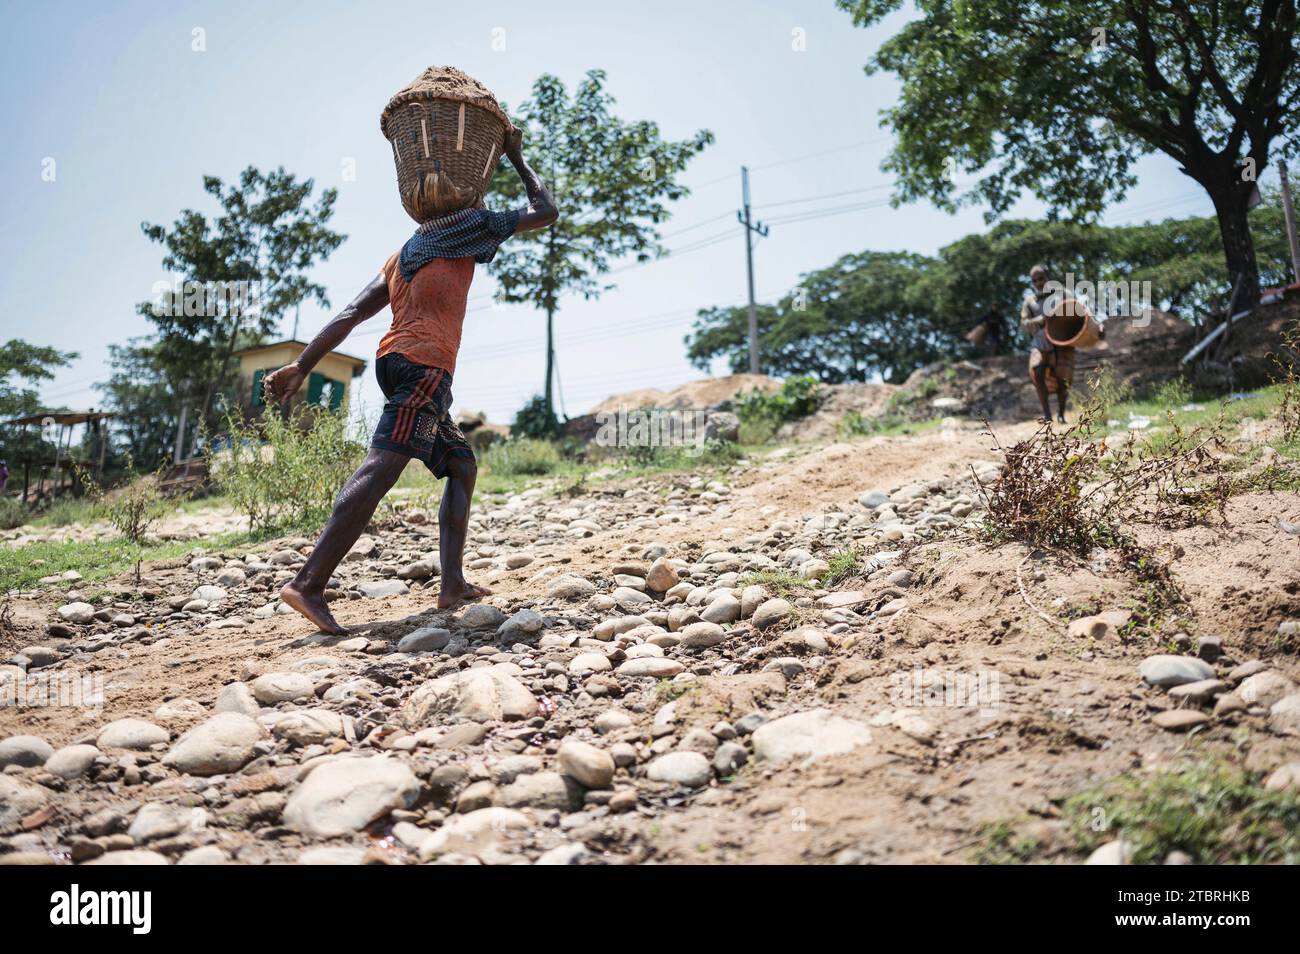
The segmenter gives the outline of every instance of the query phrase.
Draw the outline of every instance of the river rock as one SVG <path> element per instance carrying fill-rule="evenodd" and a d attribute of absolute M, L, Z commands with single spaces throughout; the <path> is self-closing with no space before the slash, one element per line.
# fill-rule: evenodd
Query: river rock
<path fill-rule="evenodd" d="M 433 626 L 426 626 L 415 630 L 401 638 L 396 647 L 398 652 L 403 653 L 436 652 L 445 648 L 451 640 L 451 634 L 449 630 Z"/>
<path fill-rule="evenodd" d="M 410 807 L 419 795 L 420 783 L 409 768 L 402 762 L 383 756 L 341 758 L 316 767 L 290 796 L 283 813 L 284 823 L 296 832 L 321 837 L 332 837 L 357 831 L 396 809 Z"/>
<path fill-rule="evenodd" d="M 591 744 L 576 740 L 567 740 L 561 746 L 557 754 L 557 761 L 562 772 L 571 777 L 588 789 L 604 789 L 611 785 L 615 770 L 615 766 L 612 756 L 607 752 Z"/>
<path fill-rule="evenodd" d="M 691 751 L 678 751 L 662 755 L 649 764 L 646 776 L 653 781 L 669 783 L 689 787 L 700 787 L 708 783 L 712 777 L 712 770 L 708 759 L 702 753 Z"/>
<path fill-rule="evenodd" d="M 1175 655 L 1161 654 L 1149 657 L 1143 661 L 1139 667 L 1139 675 L 1148 685 L 1155 686 L 1168 687 L 1211 679 L 1215 677 L 1215 670 L 1211 665 L 1195 657 Z"/>
<path fill-rule="evenodd" d="M 547 591 L 548 598 L 570 601 L 576 601 L 588 598 L 596 592 L 596 586 L 584 577 L 571 574 L 563 574 L 552 581 Z"/>
<path fill-rule="evenodd" d="M 257 677 L 251 684 L 251 691 L 254 698 L 263 705 L 272 706 L 285 702 L 314 698 L 314 683 L 310 676 L 297 672 L 270 672 Z"/>
<path fill-rule="evenodd" d="M 22 819 L 45 806 L 50 798 L 46 789 L 9 775 L 0 774 L 0 831 L 17 825 Z"/>
<path fill-rule="evenodd" d="M 236 772 L 256 756 L 255 745 L 266 735 L 261 726 L 249 716 L 234 712 L 221 712 L 183 734 L 164 759 L 164 763 L 185 774 L 204 776 Z"/>
<path fill-rule="evenodd" d="M 814 758 L 844 753 L 871 742 L 871 732 L 864 723 L 833 715 L 827 708 L 789 715 L 767 722 L 757 728 L 752 735 L 755 756 L 774 762 L 784 761 L 795 757 Z"/>
<path fill-rule="evenodd" d="M 101 729 L 96 740 L 97 747 L 102 750 L 111 749 L 146 750 L 157 744 L 169 742 L 169 735 L 167 731 L 152 723 L 140 719 L 124 718 L 109 723 Z"/>
<path fill-rule="evenodd" d="M 476 722 L 515 721 L 531 718 L 539 713 L 538 704 L 532 693 L 512 675 L 496 667 L 468 669 L 426 682 L 412 693 L 403 710 L 403 718 L 410 729 L 424 728 L 448 717 Z"/>
<path fill-rule="evenodd" d="M 10 765 L 22 767 L 32 767 L 43 765 L 54 753 L 54 749 L 44 740 L 36 736 L 28 735 L 15 735 L 0 741 L 0 769 Z"/>
<path fill-rule="evenodd" d="M 69 779 L 80 777 L 92 766 L 95 760 L 101 753 L 94 745 L 84 744 L 73 744 L 55 751 L 44 764 L 45 771 L 60 778 Z"/>

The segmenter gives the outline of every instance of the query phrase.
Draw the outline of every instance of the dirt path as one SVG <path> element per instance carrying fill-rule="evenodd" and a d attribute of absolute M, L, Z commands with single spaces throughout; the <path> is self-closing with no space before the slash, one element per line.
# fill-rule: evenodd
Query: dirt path
<path fill-rule="evenodd" d="M 34 758 L 0 795 L 0 843 L 14 855 L 89 860 L 121 851 L 261 863 L 328 849 L 332 858 L 723 862 L 968 862 L 981 856 L 985 824 L 1010 819 L 1054 857 L 1073 860 L 1059 802 L 1104 777 L 1171 764 L 1185 754 L 1244 752 L 1263 771 L 1296 758 L 1300 745 L 1261 703 L 1208 720 L 1191 735 L 1161 730 L 1151 718 L 1178 705 L 1137 677 L 1139 663 L 1184 639 L 1193 653 L 1201 637 L 1222 636 L 1224 655 L 1209 664 L 1222 676 L 1251 658 L 1282 679 L 1300 681 L 1285 623 L 1300 616 L 1300 545 L 1278 522 L 1297 502 L 1265 494 L 1234 499 L 1225 529 L 1190 528 L 1162 538 L 1189 599 L 1157 634 L 1115 627 L 1090 639 L 1066 633 L 1069 618 L 1143 609 L 1144 591 L 1116 567 L 976 546 L 968 528 L 979 512 L 972 472 L 996 463 L 988 435 L 969 422 L 914 435 L 778 451 L 719 475 L 670 475 L 633 484 L 596 485 L 573 497 L 539 492 L 481 500 L 470 535 L 469 575 L 492 586 L 491 610 L 431 610 L 437 579 L 419 579 L 437 544 L 436 526 L 411 518 L 374 530 L 340 571 L 336 615 L 350 630 L 348 641 L 312 633 L 298 617 L 274 612 L 274 592 L 311 541 L 281 540 L 244 554 L 200 554 L 150 569 L 143 593 L 124 580 L 90 622 L 60 621 L 56 609 L 77 599 L 75 588 L 15 601 L 35 672 L 102 679 L 104 709 L 0 706 L 0 736 L 36 736 L 53 748 L 92 742 L 101 750 L 81 774 L 56 778 Z M 239 764 L 195 778 L 174 768 L 178 736 L 231 707 L 232 694 L 249 699 L 241 715 L 252 734 Z M 848 548 L 878 555 L 861 576 L 832 586 L 772 587 L 761 598 L 787 598 L 788 614 L 760 630 L 748 573 L 793 578 Z M 160 726 L 164 740 L 122 750 L 99 732 L 124 717 Z M 195 806 L 209 819 L 201 828 L 140 823 L 140 805 Z M 596 784 L 559 749 L 578 740 L 618 768 L 611 783 Z M 252 702 L 266 672 L 305 676 L 306 691 Z M 359 807 L 345 831 L 326 833 L 314 821 L 322 800 Z M 414 655 L 395 651 L 401 638 L 428 626 L 446 632 L 443 647 Z M 380 761 L 407 772 L 375 806 L 365 802 L 390 782 L 362 786 Z M 328 793 L 319 766 L 351 755 L 364 759 Z M 680 585 L 664 596 L 645 581 L 667 560 Z M 433 678 L 446 688 L 427 713 L 415 703 Z M 724 624 L 696 645 L 681 641 L 714 616 Z M 305 712 L 320 723 L 316 732 L 285 728 Z M 190 601 L 214 584 L 226 592 L 204 607 Z M 635 675 L 635 664 L 654 660 L 662 679 Z M 1031 424 L 998 430 L 1004 442 L 1028 435 Z M 493 673 L 491 687 L 467 686 L 473 672 Z M 383 583 L 395 592 L 369 599 L 360 590 Z M 861 502 L 872 490 L 891 497 L 885 504 Z M 791 732 L 790 715 L 815 721 Z"/>

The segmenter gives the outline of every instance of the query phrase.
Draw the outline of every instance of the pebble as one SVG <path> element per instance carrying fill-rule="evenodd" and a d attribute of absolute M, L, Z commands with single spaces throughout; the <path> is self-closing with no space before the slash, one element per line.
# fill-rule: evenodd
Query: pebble
<path fill-rule="evenodd" d="M 45 771 L 60 778 L 69 779 L 80 777 L 92 766 L 95 760 L 101 753 L 94 745 L 84 744 L 73 744 L 55 751 L 44 764 Z"/>
<path fill-rule="evenodd" d="M 214 704 L 214 712 L 237 712 L 247 715 L 255 715 L 260 711 L 260 707 L 254 698 L 252 692 L 246 684 L 242 682 L 229 683 L 222 688 Z"/>
<path fill-rule="evenodd" d="M 545 618 L 534 609 L 527 608 L 517 612 L 501 623 L 496 635 L 502 639 L 515 639 L 538 632 L 545 627 Z"/>
<path fill-rule="evenodd" d="M 616 673 L 621 676 L 639 677 L 670 678 L 684 671 L 684 666 L 675 660 L 661 657 L 642 657 L 627 660 L 617 668 Z"/>
<path fill-rule="evenodd" d="M 474 722 L 517 721 L 531 718 L 539 713 L 538 704 L 531 691 L 513 676 L 497 667 L 473 668 L 425 682 L 412 693 L 402 711 L 404 720 L 409 728 L 423 728 L 448 716 Z"/>
<path fill-rule="evenodd" d="M 1116 610 L 1074 620 L 1069 624 L 1067 632 L 1070 637 L 1081 639 L 1091 639 L 1096 640 L 1117 637 L 1120 629 L 1130 622 L 1132 614 L 1128 611 Z"/>
<path fill-rule="evenodd" d="M 612 757 L 608 752 L 588 743 L 575 740 L 566 740 L 561 746 L 557 754 L 557 761 L 562 772 L 571 777 L 588 789 L 602 789 L 610 787 L 615 773 L 615 765 Z"/>
<path fill-rule="evenodd" d="M 295 832 L 321 837 L 332 837 L 357 831 L 394 810 L 412 806 L 421 791 L 419 781 L 403 762 L 384 756 L 344 757 L 315 767 L 290 797 L 283 812 L 284 823 Z"/>
<path fill-rule="evenodd" d="M 451 640 L 451 634 L 449 630 L 440 627 L 426 626 L 415 630 L 400 639 L 396 647 L 398 652 L 403 653 L 436 652 L 445 648 Z"/>
<path fill-rule="evenodd" d="M 54 749 L 43 739 L 30 735 L 17 735 L 0 740 L 0 769 L 11 765 L 21 767 L 33 767 L 43 765 L 54 753 Z"/>
<path fill-rule="evenodd" d="M 1214 668 L 1202 660 L 1193 657 L 1163 654 L 1149 657 L 1140 664 L 1138 672 L 1142 679 L 1150 686 L 1168 687 L 1207 680 L 1215 677 Z"/>
<path fill-rule="evenodd" d="M 261 675 L 254 679 L 250 687 L 253 697 L 262 705 L 273 706 L 283 702 L 287 702 L 314 697 L 314 683 L 311 677 L 303 673 L 293 672 L 272 672 Z"/>
<path fill-rule="evenodd" d="M 368 581 L 358 584 L 357 589 L 363 597 L 375 599 L 385 598 L 403 595 L 409 593 L 409 588 L 406 583 L 398 579 L 377 581 Z"/>
<path fill-rule="evenodd" d="M 152 723 L 134 718 L 124 718 L 109 723 L 101 729 L 96 739 L 96 745 L 100 750 L 111 749 L 146 750 L 155 745 L 168 742 L 170 737 L 167 731 Z"/>
<path fill-rule="evenodd" d="M 1283 674 L 1273 670 L 1266 670 L 1249 676 L 1240 682 L 1236 689 L 1236 695 L 1248 706 L 1256 706 L 1269 707 L 1295 690 L 1295 684 Z"/>
<path fill-rule="evenodd" d="M 707 784 L 712 779 L 712 770 L 708 759 L 701 753 L 690 751 L 678 751 L 662 755 L 649 764 L 646 776 L 653 781 L 669 783 L 689 787 L 699 787 Z"/>
<path fill-rule="evenodd" d="M 93 622 L 95 609 L 91 604 L 84 602 L 71 602 L 58 608 L 57 613 L 64 621 L 77 624 L 87 624 Z"/>
<path fill-rule="evenodd" d="M 220 712 L 182 735 L 162 761 L 184 774 L 202 776 L 231 773 L 240 769 L 255 757 L 257 743 L 266 736 L 259 724 L 247 715 L 234 712 Z"/>
<path fill-rule="evenodd" d="M 723 594 L 712 600 L 701 613 L 701 617 L 705 622 L 717 624 L 735 622 L 741 618 L 741 604 L 735 597 L 728 594 Z"/>
<path fill-rule="evenodd" d="M 1153 724 L 1168 731 L 1178 732 L 1185 731 L 1212 721 L 1210 716 L 1203 712 L 1193 709 L 1175 709 L 1157 713 L 1152 719 Z"/>
<path fill-rule="evenodd" d="M 462 613 L 458 621 L 459 626 L 471 629 L 493 627 L 499 627 L 506 619 L 506 615 L 498 608 L 490 604 L 478 603 L 470 606 Z"/>
<path fill-rule="evenodd" d="M 22 819 L 44 807 L 49 799 L 47 789 L 5 774 L 0 774 L 0 831 L 17 825 Z"/>
<path fill-rule="evenodd" d="M 684 648 L 693 649 L 708 648 L 724 642 L 728 635 L 721 625 L 713 621 L 701 621 L 686 626 L 680 633 L 681 644 Z"/>
<path fill-rule="evenodd" d="M 764 723 L 752 732 L 755 756 L 778 763 L 798 756 L 810 759 L 847 752 L 871 742 L 872 737 L 869 729 L 864 723 L 833 715 L 827 708 L 789 715 Z"/>
<path fill-rule="evenodd" d="M 554 579 L 547 590 L 547 596 L 553 599 L 576 601 L 588 598 L 596 593 L 596 586 L 584 577 L 571 574 L 564 574 Z"/>

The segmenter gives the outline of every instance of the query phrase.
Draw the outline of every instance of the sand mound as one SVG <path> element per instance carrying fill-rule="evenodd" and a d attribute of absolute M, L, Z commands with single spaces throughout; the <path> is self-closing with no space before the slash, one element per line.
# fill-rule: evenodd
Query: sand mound
<path fill-rule="evenodd" d="M 747 392 L 755 388 L 768 392 L 780 389 L 781 382 L 765 375 L 743 374 L 735 374 L 688 382 L 666 392 L 653 388 L 635 390 L 609 397 L 591 409 L 591 414 L 617 410 L 621 407 L 633 408 L 650 406 L 673 409 L 709 408 L 735 397 L 738 392 Z"/>

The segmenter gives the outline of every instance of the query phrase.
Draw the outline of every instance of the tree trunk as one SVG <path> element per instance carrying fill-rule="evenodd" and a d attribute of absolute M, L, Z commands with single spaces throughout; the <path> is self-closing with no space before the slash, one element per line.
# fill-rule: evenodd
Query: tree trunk
<path fill-rule="evenodd" d="M 547 358 L 544 395 L 545 399 L 545 406 L 548 416 L 551 420 L 555 418 L 552 401 L 552 384 L 554 364 L 553 325 L 554 308 L 547 308 Z"/>
<path fill-rule="evenodd" d="M 1230 180 L 1227 188 L 1207 188 L 1215 208 L 1227 267 L 1229 288 L 1236 284 L 1238 274 L 1244 277 L 1234 308 L 1239 311 L 1257 306 L 1261 296 L 1258 268 L 1255 249 L 1249 226 L 1247 205 L 1252 194 L 1253 183 Z"/>

